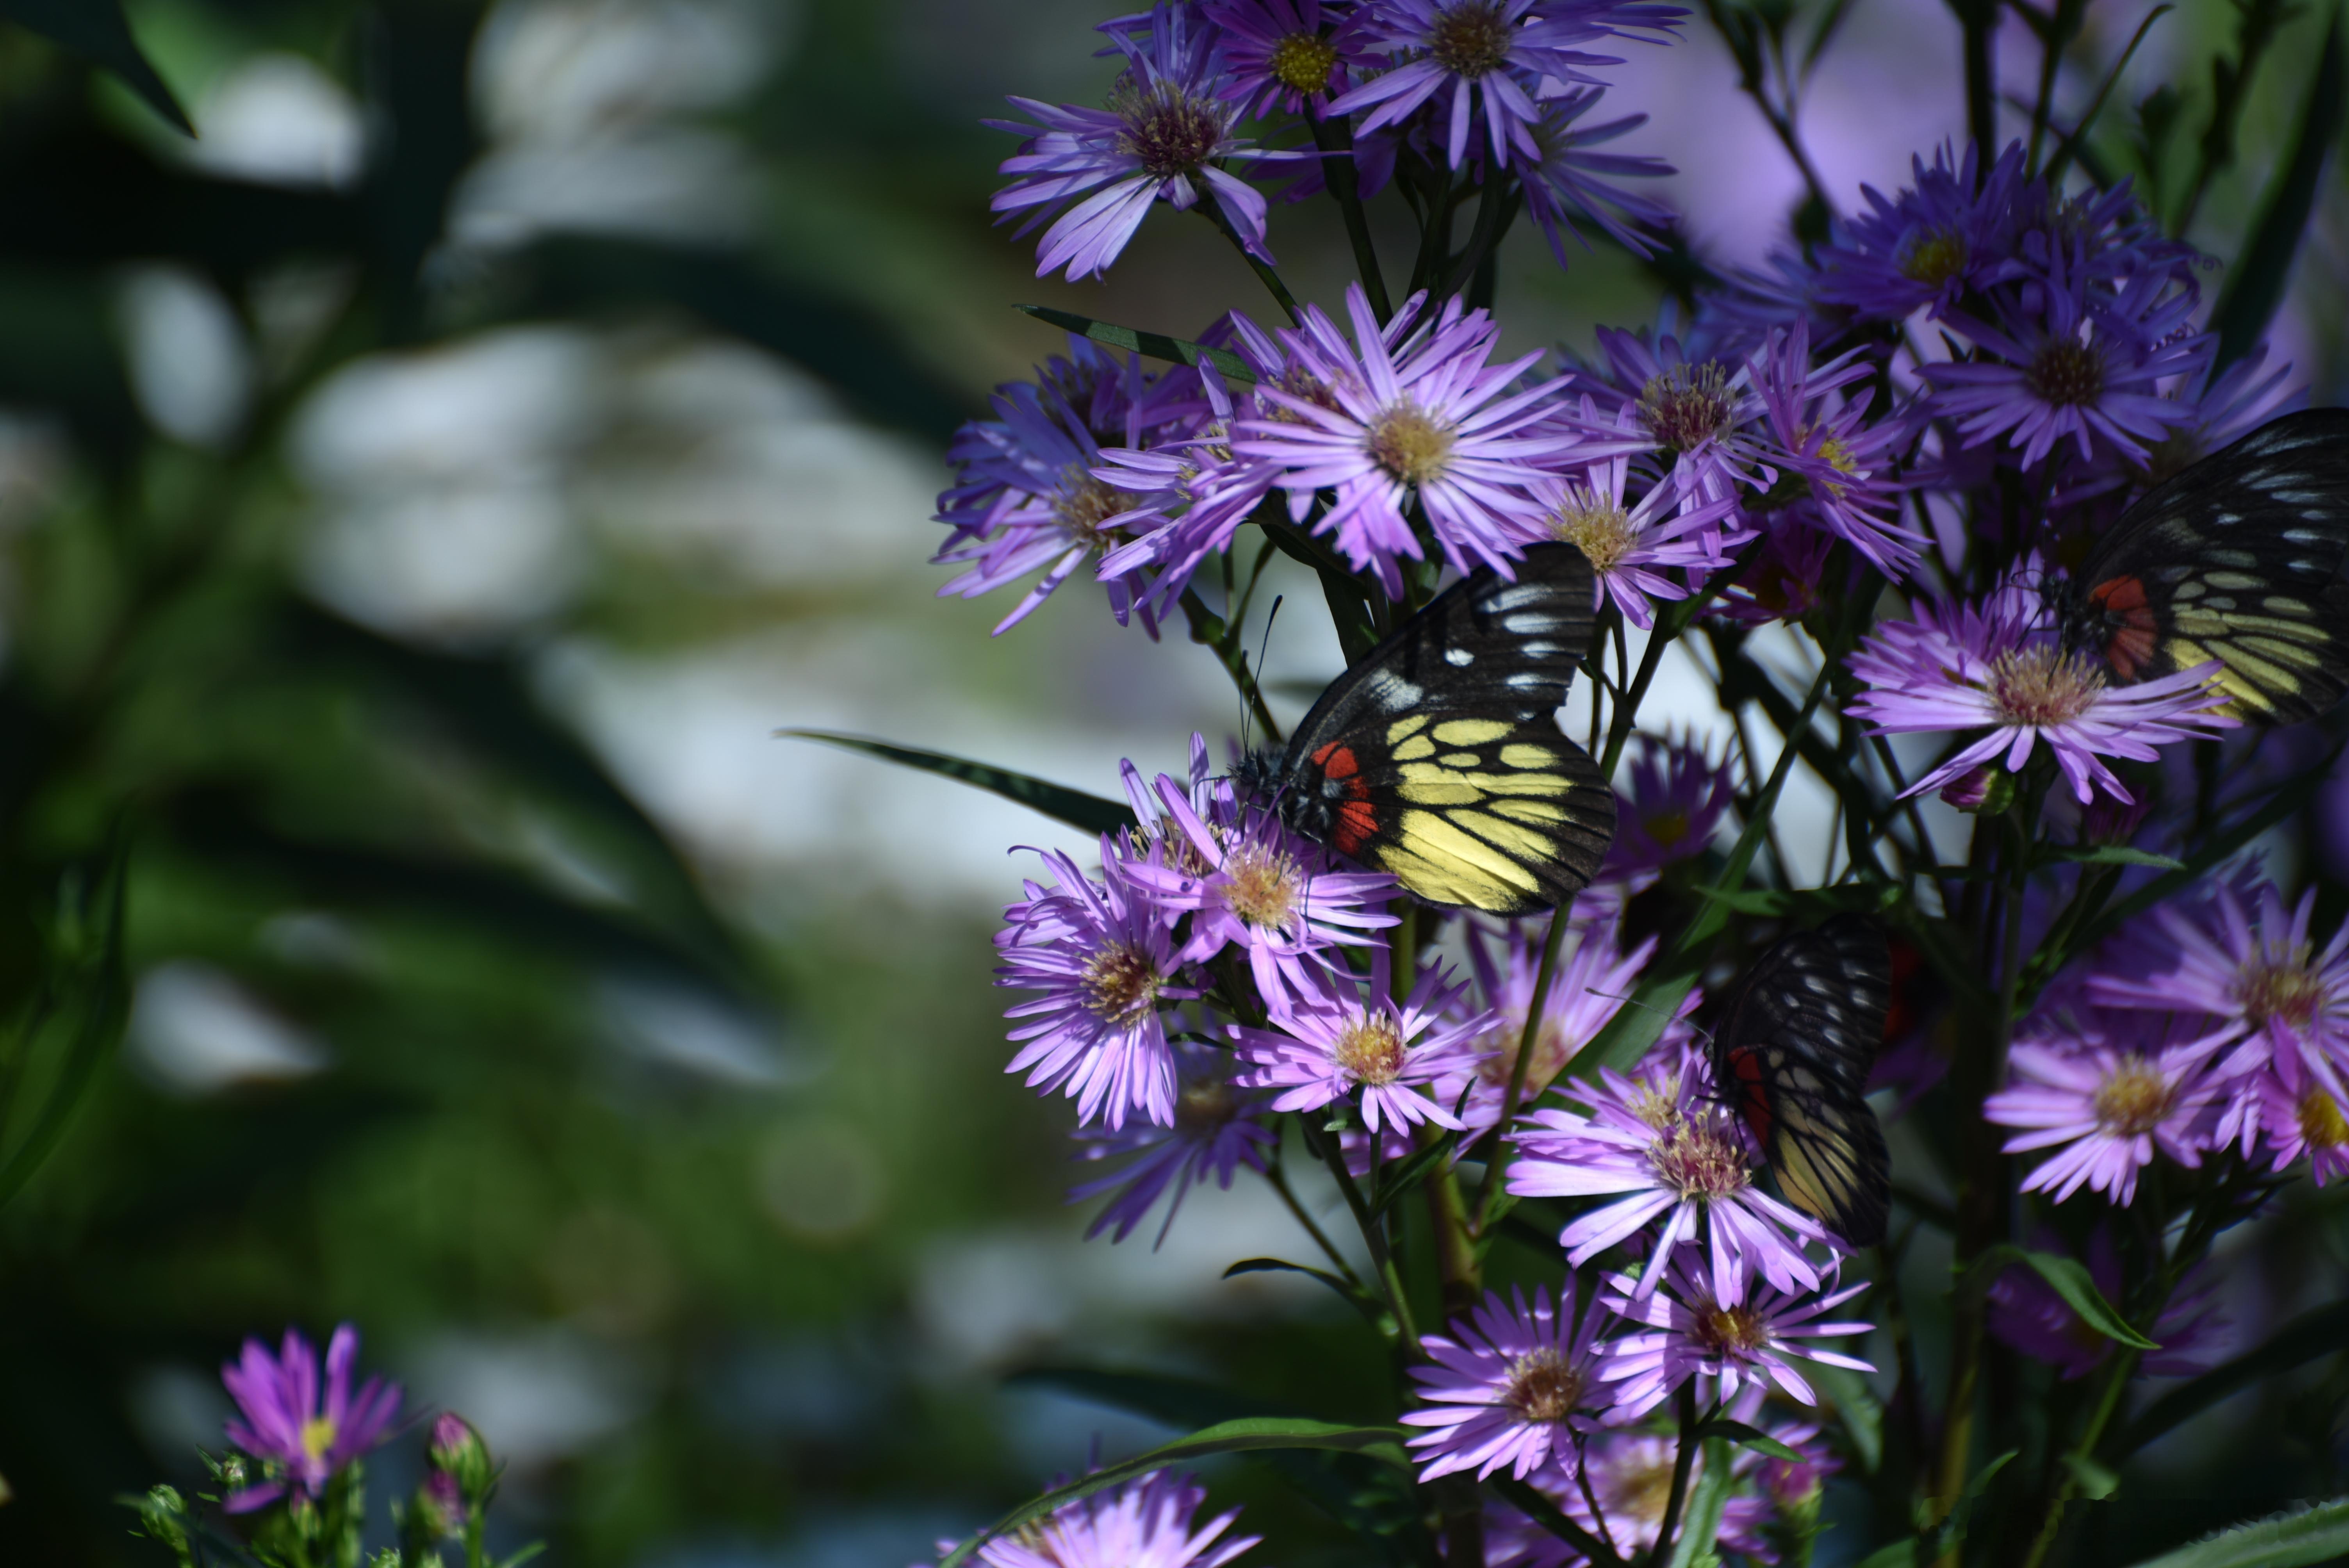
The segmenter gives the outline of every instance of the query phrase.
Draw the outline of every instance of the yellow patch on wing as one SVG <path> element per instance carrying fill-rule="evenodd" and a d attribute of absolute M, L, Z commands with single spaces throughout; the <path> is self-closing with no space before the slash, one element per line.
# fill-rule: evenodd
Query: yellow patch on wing
<path fill-rule="evenodd" d="M 1412 736 L 1392 747 L 1391 755 L 1396 761 L 1412 762 L 1434 756 L 1437 748 L 1433 741 L 1425 736 Z"/>
<path fill-rule="evenodd" d="M 1556 767 L 1560 759 L 1557 752 L 1546 747 L 1525 743 L 1512 743 L 1503 747 L 1498 754 L 1502 766 L 1511 769 L 1531 770 Z"/>
<path fill-rule="evenodd" d="M 1512 722 L 1503 719 L 1472 718 L 1455 718 L 1438 724 L 1433 733 L 1437 740 L 1450 746 L 1465 747 L 1486 745 L 1507 738 L 1516 727 Z"/>
<path fill-rule="evenodd" d="M 1496 882 L 1532 894 L 1540 892 L 1538 880 L 1501 848 L 1458 825 L 1455 816 L 1471 816 L 1499 828 L 1506 825 L 1480 813 L 1443 814 L 1432 811 L 1408 810 L 1402 815 L 1396 835 L 1404 847 L 1426 860 L 1456 866 L 1461 876 Z M 1513 828 L 1508 830 L 1523 842 L 1524 830 Z"/>

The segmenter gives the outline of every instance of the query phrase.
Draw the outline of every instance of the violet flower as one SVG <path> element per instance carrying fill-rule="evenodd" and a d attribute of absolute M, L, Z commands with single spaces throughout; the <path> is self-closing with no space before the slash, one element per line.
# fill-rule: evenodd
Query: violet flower
<path fill-rule="evenodd" d="M 1266 1121 L 1268 1094 L 1237 1085 L 1230 1054 L 1189 1040 L 1172 1046 L 1178 1078 L 1172 1126 L 1160 1128 L 1137 1121 L 1122 1130 L 1081 1130 L 1074 1135 L 1083 1146 L 1080 1158 L 1092 1161 L 1131 1157 L 1122 1168 L 1071 1189 L 1067 1200 L 1074 1204 L 1108 1192 L 1113 1195 L 1086 1231 L 1088 1240 L 1110 1229 L 1112 1243 L 1123 1242 L 1162 1197 L 1172 1194 L 1154 1247 L 1163 1243 L 1189 1190 L 1212 1179 L 1227 1191 L 1238 1167 L 1266 1171 L 1265 1150 L 1278 1140 Z"/>
<path fill-rule="evenodd" d="M 1222 96 L 1238 103 L 1247 116 L 1260 119 L 1278 109 L 1322 118 L 1333 95 L 1343 92 L 1353 77 L 1374 69 L 1378 61 L 1368 46 L 1366 9 L 1309 0 L 1206 0 L 1206 14 L 1223 32 L 1224 60 L 1229 76 Z"/>
<path fill-rule="evenodd" d="M 2013 208 L 2023 184 L 2023 148 L 2013 142 L 1978 180 L 1980 150 L 1969 141 L 1960 164 L 1952 169 L 1949 146 L 1937 147 L 1932 166 L 1912 155 L 1913 184 L 1889 199 L 1869 186 L 1860 188 L 1869 211 L 1848 217 L 1818 253 L 1820 298 L 1854 307 L 1865 320 L 1901 320 L 1921 308 L 1940 316 L 1969 291 L 1979 291 L 2009 275 L 2017 220 Z"/>
<path fill-rule="evenodd" d="M 1407 1441 L 1421 1464 L 1420 1481 L 1473 1469 L 1479 1480 L 1506 1467 L 1519 1480 L 1548 1463 L 1573 1474 L 1579 1465 L 1577 1435 L 1598 1431 L 1616 1398 L 1616 1389 L 1602 1380 L 1597 1331 L 1607 1320 L 1592 1303 L 1577 1320 L 1574 1282 L 1568 1275 L 1554 1309 L 1547 1288 L 1537 1285 L 1529 1306 L 1521 1289 L 1506 1300 L 1491 1292 L 1466 1319 L 1454 1319 L 1449 1335 L 1427 1334 L 1421 1342 L 1433 1364 L 1411 1368 L 1423 1408 L 1406 1411 L 1398 1418 L 1406 1426 L 1429 1429 Z"/>
<path fill-rule="evenodd" d="M 1206 1489 L 1192 1476 L 1163 1469 L 1066 1504 L 1043 1520 L 1012 1532 L 988 1537 L 978 1543 L 972 1557 L 988 1568 L 1220 1568 L 1259 1542 L 1260 1537 L 1224 1536 L 1239 1514 L 1236 1508 L 1193 1530 L 1192 1520 L 1206 1500 Z M 954 1549 L 955 1542 L 939 1542 L 940 1560 Z"/>
<path fill-rule="evenodd" d="M 1628 880 L 1638 889 L 1652 883 L 1661 866 L 1705 852 L 1733 804 L 1736 794 L 1734 775 L 1725 754 L 1716 761 L 1709 744 L 1692 731 L 1676 736 L 1637 735 L 1630 756 L 1630 778 L 1628 789 L 1618 785 L 1618 835 L 1606 861 L 1603 876 Z"/>
<path fill-rule="evenodd" d="M 2059 1203 L 2085 1184 L 2122 1207 L 2133 1202 L 2138 1172 L 2160 1151 L 2183 1167 L 2195 1167 L 2214 1138 L 2212 1103 L 2219 1088 L 2206 1070 L 2209 1045 L 2197 1041 L 2152 1047 L 2121 1038 L 2067 1037 L 2059 1025 L 2036 1038 L 2018 1039 L 2010 1054 L 2010 1084 L 1984 1099 L 1982 1114 L 1991 1123 L 2022 1130 L 2002 1146 L 2008 1154 L 2054 1149 L 2021 1182 L 2021 1191 L 2049 1191 Z"/>
<path fill-rule="evenodd" d="M 229 1494 L 222 1505 L 231 1514 L 254 1511 L 297 1490 L 314 1499 L 321 1496 L 328 1480 L 380 1442 L 397 1416 L 401 1396 L 400 1386 L 372 1376 L 354 1392 L 351 1383 L 359 1342 L 356 1327 L 347 1323 L 336 1326 L 326 1348 L 325 1387 L 320 1387 L 318 1354 L 303 1335 L 289 1326 L 275 1357 L 257 1338 L 246 1338 L 237 1362 L 222 1365 L 222 1380 L 242 1413 L 224 1426 L 227 1440 L 266 1466 L 267 1480 Z"/>
<path fill-rule="evenodd" d="M 1652 935 L 1627 954 L 1619 945 L 1619 922 L 1611 919 L 1574 926 L 1556 970 L 1521 1089 L 1520 1106 L 1529 1106 L 1616 1014 L 1657 946 Z M 1488 1025 L 1461 1112 L 1467 1134 L 1463 1146 L 1499 1124 L 1538 977 L 1541 943 L 1529 924 L 1512 925 L 1496 961 L 1490 941 L 1472 925 L 1467 932 L 1469 956 Z M 1448 1104 L 1457 1099 L 1457 1087 L 1447 1084 L 1441 1092 Z"/>
<path fill-rule="evenodd" d="M 1674 221 L 1672 209 L 1612 182 L 1622 178 L 1662 178 L 1678 172 L 1672 166 L 1653 156 L 1599 152 L 1592 150 L 1640 128 L 1650 117 L 1640 113 L 1586 127 L 1576 123 L 1600 102 L 1601 89 L 1586 87 L 1545 102 L 1531 131 L 1536 156 L 1521 159 L 1516 168 L 1526 209 L 1544 233 L 1561 269 L 1569 264 L 1564 242 L 1568 235 L 1588 247 L 1573 227 L 1572 215 L 1578 211 L 1636 256 L 1650 256 L 1658 247 L 1632 223 L 1663 227 Z"/>
<path fill-rule="evenodd" d="M 1640 1281 L 1627 1273 L 1611 1276 L 1600 1302 L 1619 1317 L 1660 1331 L 1617 1339 L 1602 1376 L 1623 1384 L 1619 1397 L 1628 1408 L 1653 1408 L 1692 1377 L 1706 1379 L 1700 1398 L 1727 1403 L 1746 1390 L 1771 1389 L 1805 1405 L 1817 1405 L 1817 1397 L 1793 1363 L 1798 1359 L 1872 1373 L 1872 1364 L 1807 1341 L 1869 1334 L 1875 1326 L 1863 1321 L 1821 1321 L 1821 1316 L 1868 1289 L 1867 1281 L 1817 1294 L 1789 1294 L 1760 1281 L 1738 1282 L 1747 1287 L 1724 1295 L 1683 1255 L 1674 1260 L 1662 1291 L 1643 1291 Z"/>
<path fill-rule="evenodd" d="M 1388 1124 L 1408 1128 L 1423 1122 L 1457 1130 L 1464 1124 L 1449 1107 L 1424 1092 L 1428 1087 L 1473 1067 L 1479 1054 L 1478 1041 L 1491 1022 L 1487 1014 L 1459 1021 L 1444 1019 L 1466 986 L 1447 985 L 1444 972 L 1430 967 L 1399 1005 L 1389 994 L 1385 948 L 1375 952 L 1367 998 L 1355 977 L 1318 967 L 1269 1028 L 1226 1026 L 1247 1068 L 1237 1080 L 1244 1085 L 1278 1090 L 1274 1110 L 1312 1110 L 1349 1097 L 1357 1100 L 1362 1123 L 1374 1137 Z"/>

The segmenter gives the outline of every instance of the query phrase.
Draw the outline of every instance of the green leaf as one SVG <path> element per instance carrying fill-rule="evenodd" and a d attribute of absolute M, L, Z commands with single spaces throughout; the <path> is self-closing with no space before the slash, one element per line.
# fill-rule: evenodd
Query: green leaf
<path fill-rule="evenodd" d="M 1624 1568 L 1623 1561 L 1607 1548 L 1604 1542 L 1584 1530 L 1537 1489 L 1504 1472 L 1490 1477 L 1485 1483 L 1541 1527 L 1575 1548 L 1588 1559 L 1589 1568 Z"/>
<path fill-rule="evenodd" d="M 2071 1473 L 2083 1497 L 2091 1501 L 2102 1501 L 2111 1496 L 2119 1487 L 2120 1478 L 2115 1471 L 2090 1457 L 2075 1452 L 2067 1452 L 2063 1457 L 2063 1462 Z"/>
<path fill-rule="evenodd" d="M 910 768 L 940 774 L 1000 795 L 1084 831 L 1098 833 L 1130 831 L 1139 826 L 1132 810 L 1125 805 L 1009 770 L 945 754 L 842 733 L 800 728 L 776 730 L 776 736 L 809 739 L 871 755 Z"/>
<path fill-rule="evenodd" d="M 129 1016 L 130 992 L 123 954 L 128 851 L 118 846 L 93 875 L 87 867 L 71 870 L 61 882 L 56 915 L 49 923 L 42 984 L 47 1006 L 37 1006 L 16 1039 L 13 1075 L 22 1075 L 26 1055 L 36 1051 L 53 1022 L 67 1035 L 63 1058 L 50 1070 L 38 1111 L 0 1169 L 0 1204 L 12 1198 L 38 1170 L 64 1137 L 103 1063 L 120 1038 Z"/>
<path fill-rule="evenodd" d="M 2009 1449 L 1990 1460 L 1969 1481 L 1966 1490 L 1948 1518 L 1922 1534 L 1880 1548 L 1857 1563 L 1853 1568 L 1923 1568 L 1962 1542 L 1970 1517 L 1994 1478 L 2016 1455 L 2018 1450 Z"/>
<path fill-rule="evenodd" d="M 1338 1294 L 1366 1318 L 1373 1328 L 1390 1339 L 1399 1332 L 1393 1317 L 1380 1299 L 1361 1286 L 1330 1271 L 1269 1257 L 1242 1259 L 1226 1268 L 1222 1277 L 1227 1279 L 1252 1273 L 1292 1273 L 1316 1280 Z"/>
<path fill-rule="evenodd" d="M 1799 1450 L 1746 1423 L 1725 1418 L 1717 1418 L 1701 1424 L 1695 1429 L 1696 1435 L 1707 1439 L 1719 1438 L 1778 1460 L 1798 1462 L 1806 1458 Z"/>
<path fill-rule="evenodd" d="M 2085 847 L 2051 847 L 2044 849 L 2034 858 L 2034 865 L 2064 863 L 2152 867 L 2168 871 L 2183 870 L 2186 863 L 2172 858 L 2120 845 L 2099 845 Z"/>
<path fill-rule="evenodd" d="M 2016 1264 L 2027 1264 L 2043 1278 L 2088 1326 L 2116 1342 L 2142 1350 L 2158 1349 L 2158 1345 L 2138 1334 L 2102 1295 L 2085 1264 L 2077 1260 L 2057 1254 L 2030 1251 L 2010 1243 L 1986 1249 L 1975 1261 L 1970 1273 L 1977 1287 L 1985 1288 L 2008 1266 Z"/>
<path fill-rule="evenodd" d="M 2236 1526 L 2189 1546 L 2137 1564 L 2135 1568 L 2295 1568 L 2326 1562 L 2349 1553 L 2349 1500 L 2335 1500 L 2293 1513 Z"/>
<path fill-rule="evenodd" d="M 138 46 L 118 0 L 0 0 L 0 15 L 41 35 L 118 76 L 167 122 L 192 138 L 195 129 L 171 92 Z"/>
<path fill-rule="evenodd" d="M 2344 83 L 2338 7 L 2330 20 L 2292 150 L 2270 188 L 2261 216 L 2214 311 L 2210 325 L 2220 335 L 2213 368 L 2221 368 L 2244 356 L 2260 341 L 2282 300 L 2301 239 L 2307 227 L 2320 185 L 2323 165 L 2342 126 Z"/>
<path fill-rule="evenodd" d="M 1210 364 L 1228 380 L 1253 386 L 1257 378 L 1243 359 L 1228 351 L 1161 335 L 1110 324 L 1072 313 L 1044 306 L 1022 304 L 1017 309 L 1071 333 L 1112 346 L 1154 358 L 1194 366 Z"/>
<path fill-rule="evenodd" d="M 1872 1476 L 1881 1464 L 1883 1405 L 1866 1377 L 1852 1369 L 1815 1363 L 1804 1368 L 1806 1377 L 1821 1393 L 1840 1420 L 1863 1472 Z"/>
<path fill-rule="evenodd" d="M 1692 1492 L 1683 1516 L 1682 1532 L 1670 1558 L 1671 1568 L 1700 1568 L 1704 1562 L 1716 1561 L 1713 1548 L 1733 1483 L 1727 1442 L 1715 1438 L 1705 1443 L 1702 1470 Z"/>
<path fill-rule="evenodd" d="M 1434 1141 L 1414 1150 L 1380 1176 L 1369 1205 L 1372 1219 L 1381 1215 L 1395 1201 L 1420 1184 L 1430 1170 L 1450 1161 L 1459 1140 L 1458 1131 L 1448 1131 Z"/>
<path fill-rule="evenodd" d="M 2127 1455 L 2227 1398 L 2266 1378 L 2322 1356 L 2349 1349 L 2349 1303 L 2338 1303 L 2306 1313 L 2277 1331 L 2260 1346 L 2211 1369 L 2165 1393 L 2129 1423 L 2118 1445 L 2118 1454 Z"/>
<path fill-rule="evenodd" d="M 960 1568 L 983 1541 L 1002 1535 L 1074 1501 L 1151 1471 L 1220 1454 L 1280 1449 L 1322 1449 L 1365 1454 L 1405 1469 L 1409 1463 L 1401 1446 L 1402 1429 L 1384 1426 L 1350 1426 L 1299 1418 L 1247 1417 L 1223 1422 L 1116 1464 L 1106 1466 L 1014 1509 L 980 1533 L 953 1549 L 939 1568 Z"/>

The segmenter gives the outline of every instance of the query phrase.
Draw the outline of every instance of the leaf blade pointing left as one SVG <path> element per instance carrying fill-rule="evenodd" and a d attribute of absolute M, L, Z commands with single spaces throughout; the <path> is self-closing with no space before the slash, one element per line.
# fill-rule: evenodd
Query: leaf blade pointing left
<path fill-rule="evenodd" d="M 912 769 L 939 774 L 1009 799 L 1081 830 L 1095 833 L 1129 831 L 1139 825 L 1132 810 L 1126 805 L 1013 771 L 942 753 L 848 734 L 805 728 L 785 728 L 773 732 L 779 737 L 808 739 L 873 756 Z"/>
<path fill-rule="evenodd" d="M 116 75 L 166 121 L 192 138 L 194 128 L 170 88 L 138 46 L 118 0 L 0 0 L 0 16 L 41 35 Z"/>
<path fill-rule="evenodd" d="M 1368 1453 L 1404 1466 L 1401 1429 L 1388 1426 L 1354 1427 L 1299 1418 L 1247 1417 L 1219 1423 L 1124 1461 L 1098 1470 L 1069 1484 L 1046 1492 L 1010 1511 L 983 1532 L 956 1547 L 943 1561 L 939 1568 L 961 1568 L 979 1544 L 1098 1491 L 1155 1470 L 1217 1454 L 1282 1449 L 1318 1449 Z"/>

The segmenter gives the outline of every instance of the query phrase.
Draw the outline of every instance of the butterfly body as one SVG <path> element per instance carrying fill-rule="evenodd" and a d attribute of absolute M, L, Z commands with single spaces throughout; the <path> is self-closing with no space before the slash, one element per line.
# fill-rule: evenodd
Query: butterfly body
<path fill-rule="evenodd" d="M 2168 675 L 2215 660 L 2230 714 L 2252 722 L 2284 725 L 2320 716 L 2349 688 L 2349 410 L 2328 407 L 2283 416 L 2151 490 L 2097 542 L 2071 580 L 2050 583 L 2045 595 L 2064 645 L 2099 660 L 2108 678 L 2123 684 Z"/>
<path fill-rule="evenodd" d="M 1888 944 L 1880 928 L 1860 915 L 1840 915 L 1810 931 L 1793 932 L 1770 947 L 1733 991 L 1712 1046 L 1716 1086 L 1752 1130 L 1788 1201 L 1857 1247 L 1882 1241 L 1889 1206 L 1889 1156 L 1881 1130 L 1865 1098 L 1867 1081 L 1891 1006 L 1891 969 Z"/>
<path fill-rule="evenodd" d="M 1587 559 L 1570 543 L 1530 547 L 1512 583 L 1484 568 L 1467 575 L 1404 623 L 1323 692 L 1278 757 L 1252 757 L 1241 779 L 1270 802 L 1291 830 L 1396 878 L 1412 895 L 1430 904 L 1512 914 L 1554 906 L 1589 882 L 1615 836 L 1615 797 L 1588 754 L 1562 733 L 1554 716 L 1594 631 L 1594 580 Z"/>

